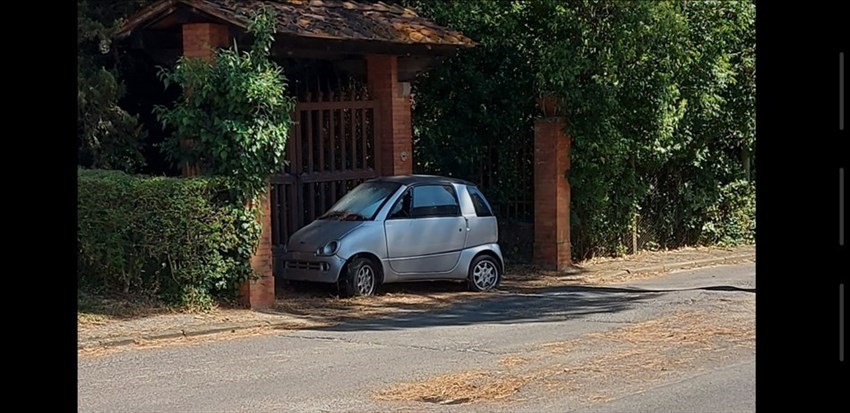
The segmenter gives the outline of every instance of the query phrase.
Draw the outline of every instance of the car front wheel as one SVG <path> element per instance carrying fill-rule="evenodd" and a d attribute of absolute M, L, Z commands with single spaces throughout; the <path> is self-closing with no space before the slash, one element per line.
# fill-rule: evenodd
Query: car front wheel
<path fill-rule="evenodd" d="M 346 266 L 346 270 L 339 284 L 340 289 L 340 293 L 343 297 L 364 296 L 374 295 L 377 289 L 379 280 L 376 266 L 370 259 L 360 257 L 353 260 Z"/>
<path fill-rule="evenodd" d="M 486 255 L 482 255 L 473 260 L 470 266 L 468 277 L 468 284 L 470 289 L 474 291 L 488 291 L 497 287 L 501 280 L 501 276 L 498 263 L 494 258 Z"/>

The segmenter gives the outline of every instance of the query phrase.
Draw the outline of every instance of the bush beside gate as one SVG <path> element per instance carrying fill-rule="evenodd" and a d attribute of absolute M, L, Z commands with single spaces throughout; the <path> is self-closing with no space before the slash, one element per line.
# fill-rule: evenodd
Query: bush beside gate
<path fill-rule="evenodd" d="M 78 174 L 78 281 L 81 290 L 110 294 L 126 294 L 136 297 L 157 297 L 171 303 L 194 307 L 208 307 L 214 298 L 234 298 L 239 285 L 251 275 L 250 258 L 260 237 L 260 228 L 252 210 L 233 200 L 231 184 L 226 179 L 153 177 L 130 175 L 118 171 L 82 170 Z"/>

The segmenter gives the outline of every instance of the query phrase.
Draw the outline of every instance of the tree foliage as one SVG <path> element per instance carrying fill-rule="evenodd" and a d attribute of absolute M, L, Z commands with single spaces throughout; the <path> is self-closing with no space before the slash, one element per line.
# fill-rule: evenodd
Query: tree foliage
<path fill-rule="evenodd" d="M 508 204 L 517 200 L 530 200 L 533 183 L 530 171 L 533 167 L 530 157 L 533 149 L 533 121 L 535 113 L 534 75 L 532 69 L 534 35 L 529 29 L 531 16 L 521 11 L 522 5 L 505 6 L 509 3 L 473 0 L 465 2 L 439 1 L 408 1 L 418 12 L 452 28 L 458 28 L 479 43 L 476 47 L 446 59 L 420 75 L 415 84 L 415 97 L 413 111 L 415 172 L 442 174 L 462 177 L 479 183 L 497 209 L 506 212 Z M 510 215 L 515 218 L 525 213 L 525 219 L 530 219 L 530 207 Z"/>
<path fill-rule="evenodd" d="M 145 163 L 140 150 L 142 141 L 146 136 L 145 128 L 139 123 L 138 118 L 124 110 L 119 104 L 125 93 L 124 85 L 120 80 L 116 66 L 120 56 L 111 44 L 112 35 L 121 22 L 122 17 L 149 1 L 135 1 L 77 0 L 78 30 L 77 34 L 78 48 L 77 62 L 78 66 L 77 124 L 78 154 L 80 165 L 98 168 L 118 169 L 130 172 L 137 170 Z"/>
<path fill-rule="evenodd" d="M 160 120 L 176 132 L 166 143 L 165 150 L 172 160 L 198 165 L 206 175 L 229 177 L 233 179 L 241 196 L 247 201 L 255 198 L 266 190 L 268 176 L 281 170 L 284 163 L 284 151 L 291 123 L 291 113 L 294 107 L 294 99 L 287 94 L 287 84 L 281 68 L 269 58 L 276 20 L 271 9 L 262 9 L 254 17 L 248 29 L 255 39 L 250 51 L 240 51 L 235 47 L 218 49 L 211 61 L 193 58 L 181 58 L 173 70 L 162 69 L 161 77 L 167 87 L 174 85 L 181 88 L 182 94 L 172 107 L 157 106 L 156 111 Z"/>
<path fill-rule="evenodd" d="M 572 186 L 571 229 L 576 257 L 624 252 L 636 224 L 644 247 L 669 247 L 710 241 L 703 233 L 717 217 L 718 200 L 733 199 L 720 191 L 738 191 L 752 197 L 747 185 L 731 183 L 749 178 L 745 163 L 751 164 L 755 133 L 754 3 L 747 1 L 562 1 L 550 0 L 498 2 L 478 0 L 464 1 L 406 1 L 440 23 L 459 29 L 480 44 L 452 58 L 416 83 L 415 131 L 418 136 L 417 160 L 428 169 L 475 179 L 474 171 L 482 164 L 500 163 L 512 153 L 481 153 L 488 147 L 511 149 L 517 141 L 530 142 L 532 119 L 538 115 L 531 104 L 541 92 L 557 96 L 573 143 L 570 182 Z M 528 191 L 528 187 L 499 181 L 499 192 Z M 530 174 L 532 167 L 529 161 L 506 174 Z"/>

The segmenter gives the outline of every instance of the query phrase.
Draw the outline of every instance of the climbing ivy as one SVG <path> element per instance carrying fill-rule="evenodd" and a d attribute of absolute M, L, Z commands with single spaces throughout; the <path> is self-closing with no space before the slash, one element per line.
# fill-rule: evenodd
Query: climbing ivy
<path fill-rule="evenodd" d="M 155 110 L 160 120 L 176 132 L 165 142 L 164 149 L 169 158 L 178 163 L 187 162 L 198 166 L 204 175 L 231 177 L 242 200 L 254 200 L 266 190 L 268 176 L 281 170 L 284 163 L 284 151 L 291 124 L 291 113 L 294 108 L 294 99 L 288 95 L 287 81 L 280 66 L 270 59 L 270 50 L 274 38 L 276 19 L 272 8 L 262 8 L 254 15 L 247 31 L 255 37 L 251 50 L 238 50 L 237 45 L 217 50 L 210 61 L 196 58 L 181 58 L 174 69 L 161 69 L 160 76 L 167 87 L 178 86 L 183 92 L 172 107 L 157 106 Z"/>

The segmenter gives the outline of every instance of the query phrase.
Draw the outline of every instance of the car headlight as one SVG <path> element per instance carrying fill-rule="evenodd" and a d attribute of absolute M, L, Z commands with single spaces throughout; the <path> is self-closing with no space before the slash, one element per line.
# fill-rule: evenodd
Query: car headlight
<path fill-rule="evenodd" d="M 316 252 L 317 255 L 324 256 L 328 256 L 332 255 L 336 253 L 339 247 L 339 241 L 332 241 L 319 248 Z"/>

